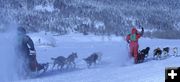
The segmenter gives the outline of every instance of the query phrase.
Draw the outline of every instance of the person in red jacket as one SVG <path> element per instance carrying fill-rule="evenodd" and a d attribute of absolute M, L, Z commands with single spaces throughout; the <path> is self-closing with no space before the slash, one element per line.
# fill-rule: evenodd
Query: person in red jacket
<path fill-rule="evenodd" d="M 139 33 L 135 27 L 133 27 L 130 34 L 127 35 L 126 39 L 129 44 L 130 48 L 130 53 L 134 58 L 134 62 L 137 63 L 139 62 L 137 62 L 138 60 L 137 61 L 138 57 L 137 59 L 138 55 L 138 47 L 139 49 L 138 39 L 142 36 L 144 32 L 144 28 L 141 29 L 143 30 Z"/>

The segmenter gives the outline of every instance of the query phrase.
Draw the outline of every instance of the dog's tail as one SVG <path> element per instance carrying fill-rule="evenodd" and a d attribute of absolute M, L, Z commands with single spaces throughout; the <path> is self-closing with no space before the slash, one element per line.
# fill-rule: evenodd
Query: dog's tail
<path fill-rule="evenodd" d="M 56 60 L 56 58 L 51 58 L 51 60 Z"/>

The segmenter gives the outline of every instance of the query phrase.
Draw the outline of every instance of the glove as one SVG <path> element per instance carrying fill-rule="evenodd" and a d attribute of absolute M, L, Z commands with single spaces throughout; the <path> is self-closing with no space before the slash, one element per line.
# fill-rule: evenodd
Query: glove
<path fill-rule="evenodd" d="M 30 55 L 36 55 L 36 51 L 34 50 L 30 50 Z"/>
<path fill-rule="evenodd" d="M 144 28 L 142 26 L 141 37 L 144 33 Z"/>
<path fill-rule="evenodd" d="M 130 42 L 128 39 L 127 41 L 128 45 Z"/>
<path fill-rule="evenodd" d="M 143 30 L 144 30 L 143 26 L 142 29 Z"/>

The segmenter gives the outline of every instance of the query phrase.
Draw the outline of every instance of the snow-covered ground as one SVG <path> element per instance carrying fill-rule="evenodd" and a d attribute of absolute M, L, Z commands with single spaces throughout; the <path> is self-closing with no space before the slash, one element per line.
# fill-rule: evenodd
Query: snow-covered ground
<path fill-rule="evenodd" d="M 29 34 L 33 39 L 35 43 L 37 52 L 37 56 L 38 62 L 43 63 L 49 62 L 52 63 L 51 57 L 55 57 L 60 56 L 64 56 L 66 57 L 73 52 L 77 52 L 78 54 L 78 58 L 76 61 L 77 65 L 76 69 L 62 71 L 54 70 L 51 69 L 51 65 L 47 72 L 35 78 L 24 80 L 20 80 L 14 82 L 164 82 L 165 78 L 165 68 L 170 66 L 180 66 L 180 57 L 172 57 L 162 60 L 150 60 L 147 62 L 139 64 L 133 64 L 133 59 L 129 58 L 128 51 L 128 45 L 122 37 L 114 37 L 116 36 L 108 37 L 102 37 L 91 35 L 85 36 L 78 34 L 74 34 L 59 36 L 53 36 L 50 34 L 48 32 L 46 36 L 42 31 L 42 33 L 34 34 Z M 171 48 L 176 47 L 180 48 L 179 44 L 180 40 L 175 40 L 157 39 L 141 38 L 139 42 L 140 46 L 140 50 L 146 47 L 150 47 L 151 48 L 150 53 L 150 59 L 152 56 L 152 50 L 158 47 L 162 48 L 165 47 L 169 47 Z M 100 52 L 103 54 L 102 59 L 102 61 L 95 66 L 92 66 L 92 67 L 88 69 L 86 64 L 82 59 L 87 57 L 88 56 L 94 52 Z M 52 44 L 56 46 L 54 46 L 48 45 L 46 44 Z M 170 51 L 171 56 L 172 55 L 172 51 Z"/>

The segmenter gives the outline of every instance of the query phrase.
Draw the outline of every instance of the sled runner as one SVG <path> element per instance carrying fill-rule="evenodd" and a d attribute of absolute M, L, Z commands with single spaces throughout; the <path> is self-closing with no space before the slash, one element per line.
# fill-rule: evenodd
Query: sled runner
<path fill-rule="evenodd" d="M 39 64 L 36 59 L 36 55 L 29 55 L 29 67 L 31 72 L 38 72 L 42 70 L 44 71 L 42 72 L 46 72 L 49 66 L 49 63 L 47 63 Z"/>

